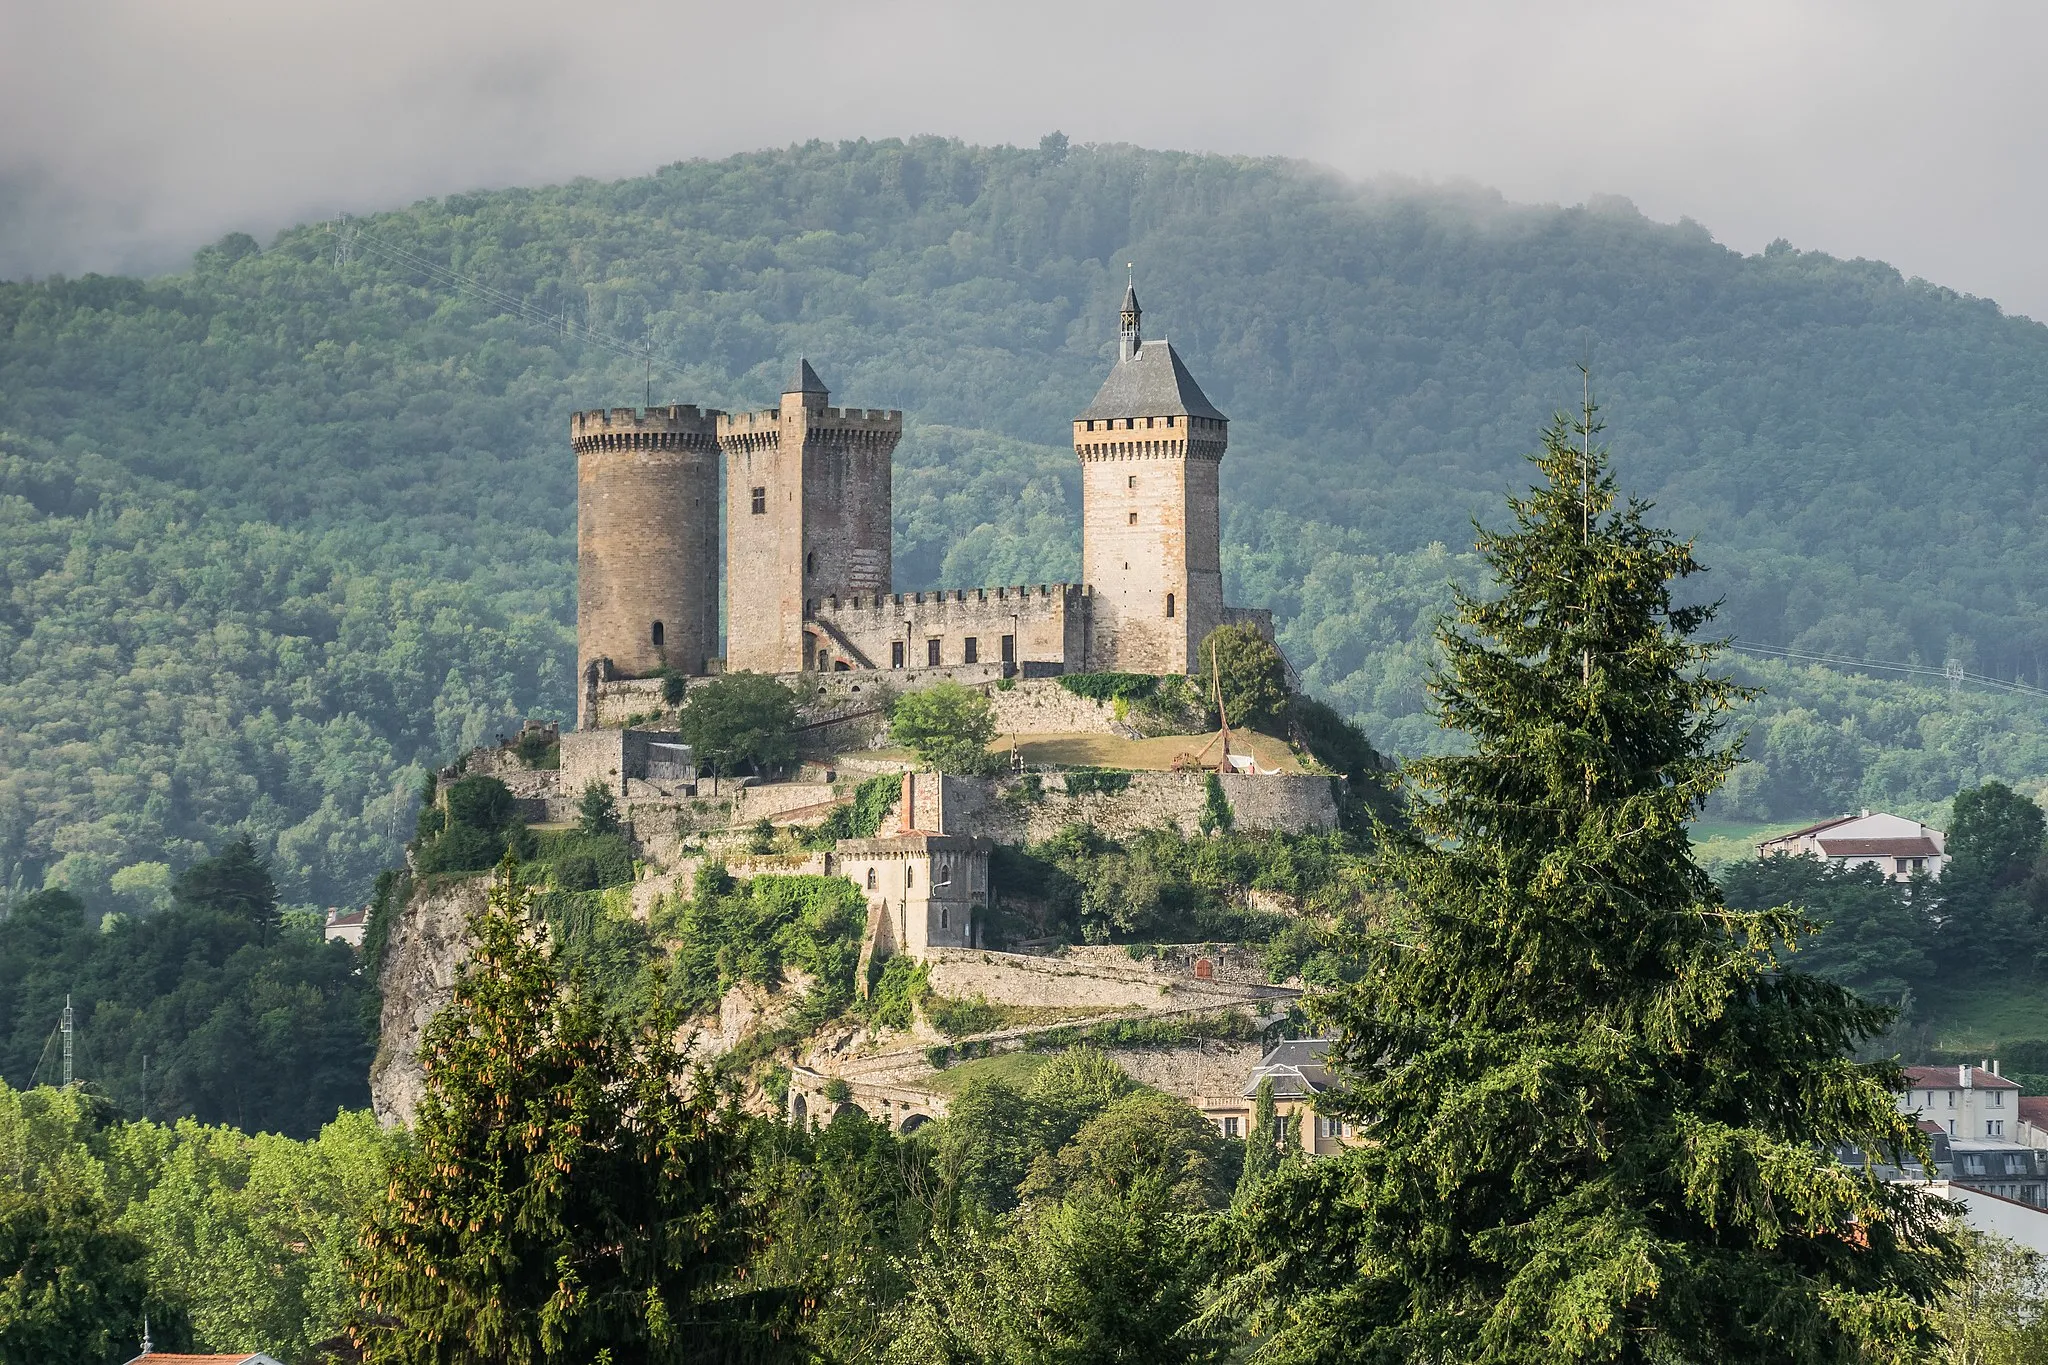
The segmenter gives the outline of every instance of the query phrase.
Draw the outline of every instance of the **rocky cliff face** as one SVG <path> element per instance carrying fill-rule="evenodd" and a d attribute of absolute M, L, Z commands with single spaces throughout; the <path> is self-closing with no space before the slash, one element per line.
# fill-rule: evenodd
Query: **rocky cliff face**
<path fill-rule="evenodd" d="M 482 908 L 489 878 L 479 876 L 414 894 L 390 930 L 381 977 L 382 1001 L 379 1049 L 370 1074 L 372 1104 L 379 1121 L 387 1126 L 410 1124 L 424 1091 L 424 1078 L 418 1054 L 424 1031 L 435 1013 L 451 999 L 457 973 L 468 952 L 467 919 Z"/>

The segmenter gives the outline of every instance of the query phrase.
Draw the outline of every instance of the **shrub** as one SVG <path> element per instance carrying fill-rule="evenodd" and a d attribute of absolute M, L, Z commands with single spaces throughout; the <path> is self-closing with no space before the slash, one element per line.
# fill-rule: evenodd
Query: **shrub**
<path fill-rule="evenodd" d="M 1057 679 L 1060 686 L 1074 695 L 1092 700 L 1133 702 L 1152 697 L 1158 689 L 1160 680 L 1157 676 L 1148 674 L 1116 672 L 1061 674 Z"/>
<path fill-rule="evenodd" d="M 911 1028 L 917 1003 L 929 994 L 928 969 L 924 963 L 906 956 L 895 956 L 884 961 L 860 1011 L 870 1023 L 878 1026 L 899 1029 Z"/>
<path fill-rule="evenodd" d="M 969 1000 L 957 1000 L 931 994 L 925 998 L 924 1012 L 935 1028 L 953 1038 L 993 1031 L 1001 1027 L 1007 1017 L 1000 1007 L 993 1005 L 979 995 Z"/>
<path fill-rule="evenodd" d="M 1202 832 L 1206 835 L 1231 832 L 1234 828 L 1234 814 L 1217 773 L 1210 772 L 1205 779 L 1205 807 L 1199 822 Z"/>
<path fill-rule="evenodd" d="M 826 1100 L 836 1104 L 845 1103 L 851 1099 L 851 1088 L 847 1081 L 839 1077 L 828 1078 L 822 1088 L 822 1095 Z"/>
<path fill-rule="evenodd" d="M 608 787 L 599 781 L 594 780 L 586 784 L 579 801 L 579 829 L 584 835 L 599 836 L 616 834 L 620 828 L 615 801 Z"/>
<path fill-rule="evenodd" d="M 589 891 L 631 882 L 634 876 L 632 850 L 620 834 L 593 834 L 580 830 L 541 834 L 536 837 L 536 858 L 551 868 L 556 886 L 567 891 Z"/>
<path fill-rule="evenodd" d="M 808 847 L 829 849 L 838 839 L 873 838 L 901 791 L 901 780 L 894 775 L 884 774 L 863 780 L 856 788 L 851 802 L 835 809 L 804 839 Z"/>
<path fill-rule="evenodd" d="M 460 779 L 446 789 L 443 801 L 449 823 L 465 825 L 475 829 L 490 832 L 502 831 L 512 823 L 516 808 L 511 792 L 503 782 L 493 777 L 477 776 Z"/>
<path fill-rule="evenodd" d="M 1081 767 L 1068 770 L 1065 776 L 1068 795 L 1075 796 L 1090 794 L 1118 795 L 1129 787 L 1133 776 L 1129 771 L 1094 767 Z"/>
<path fill-rule="evenodd" d="M 995 736 L 994 707 L 980 691 L 950 681 L 903 695 L 893 705 L 890 730 L 896 741 L 914 750 L 922 762 L 940 772 L 966 775 L 985 774 L 1000 770 L 1003 758 L 987 753 L 986 746 Z"/>

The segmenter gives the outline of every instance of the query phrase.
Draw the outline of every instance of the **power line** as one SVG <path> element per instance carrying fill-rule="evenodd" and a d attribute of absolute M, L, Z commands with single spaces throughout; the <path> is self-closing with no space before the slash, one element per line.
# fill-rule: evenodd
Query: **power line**
<path fill-rule="evenodd" d="M 1965 670 L 1957 661 L 1949 660 L 1941 667 L 1864 658 L 1856 658 L 1742 641 L 1730 641 L 1730 648 L 1756 657 L 1844 669 L 1888 671 L 1915 677 L 1938 679 L 1947 684 L 1952 694 L 1965 682 L 2025 696 L 2048 698 L 2048 690 L 2015 680 L 2009 681 Z"/>
<path fill-rule="evenodd" d="M 488 285 L 479 276 L 463 274 L 402 246 L 377 237 L 345 215 L 339 215 L 326 226 L 336 240 L 336 267 L 345 266 L 357 250 L 366 251 L 391 263 L 427 275 L 433 282 L 499 307 L 526 322 L 596 346 L 624 358 L 645 362 L 651 394 L 651 372 L 657 365 L 669 374 L 681 374 L 681 370 L 650 347 L 619 338 L 563 313 L 550 312 L 526 299 Z"/>

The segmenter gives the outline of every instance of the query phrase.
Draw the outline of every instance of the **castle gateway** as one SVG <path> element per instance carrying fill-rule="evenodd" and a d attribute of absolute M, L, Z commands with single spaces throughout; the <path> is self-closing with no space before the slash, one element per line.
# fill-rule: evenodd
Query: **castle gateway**
<path fill-rule="evenodd" d="M 903 432 L 902 412 L 835 407 L 813 367 L 801 359 L 777 407 L 736 415 L 688 406 L 575 413 L 570 430 L 578 464 L 578 645 L 585 726 L 595 722 L 591 699 L 606 679 L 746 670 L 776 674 L 870 670 L 972 679 L 1087 671 L 1186 672 L 1197 667 L 1199 641 L 1220 623 L 1246 620 L 1271 635 L 1270 612 L 1225 607 L 1222 596 L 1218 473 L 1228 440 L 1228 419 L 1208 400 L 1168 340 L 1144 341 L 1134 285 L 1122 301 L 1118 358 L 1093 401 L 1073 422 L 1073 442 L 1084 473 L 1082 582 L 896 593 L 892 583 L 892 456 Z M 720 461 L 724 481 L 726 642 L 721 661 L 715 641 L 720 574 L 716 556 Z"/>

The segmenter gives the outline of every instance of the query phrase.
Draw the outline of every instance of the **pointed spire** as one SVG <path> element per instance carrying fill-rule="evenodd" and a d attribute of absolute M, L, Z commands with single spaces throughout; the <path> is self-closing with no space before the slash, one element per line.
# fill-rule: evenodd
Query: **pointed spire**
<path fill-rule="evenodd" d="M 800 357 L 798 365 L 789 382 L 782 392 L 808 395 L 829 396 L 829 391 L 805 358 Z"/>
<path fill-rule="evenodd" d="M 1120 359 L 1129 360 L 1135 358 L 1140 345 L 1140 332 L 1141 310 L 1135 291 L 1134 276 L 1134 263 L 1127 262 L 1127 288 L 1120 311 L 1119 348 Z"/>

